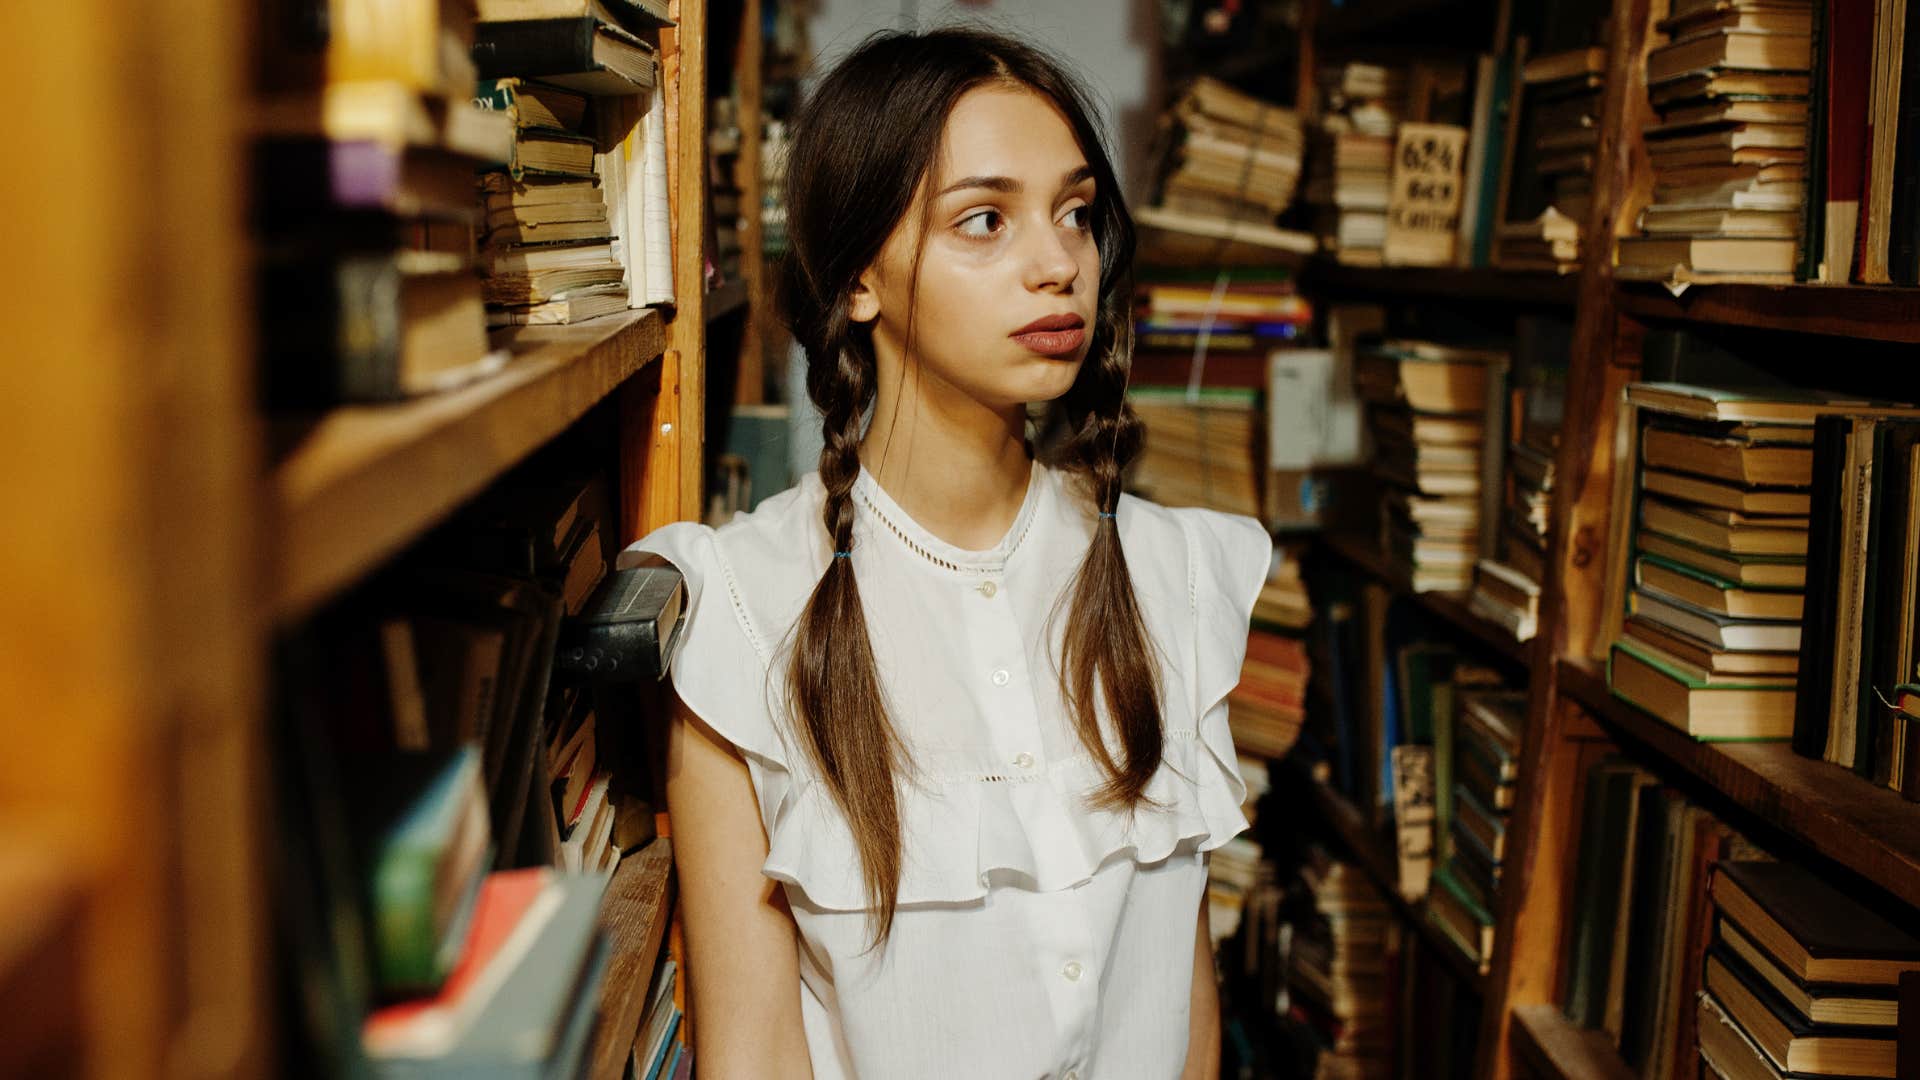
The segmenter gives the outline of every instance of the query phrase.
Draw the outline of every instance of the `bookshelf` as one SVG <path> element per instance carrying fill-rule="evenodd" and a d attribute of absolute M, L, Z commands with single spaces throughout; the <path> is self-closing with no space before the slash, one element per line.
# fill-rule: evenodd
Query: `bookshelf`
<path fill-rule="evenodd" d="M 1620 392 L 1640 371 L 1644 338 L 1655 330 L 1690 327 L 1717 335 L 1791 334 L 1843 363 L 1849 345 L 1920 343 L 1920 289 L 1854 285 L 1695 284 L 1676 296 L 1654 284 L 1615 280 L 1614 239 L 1636 231 L 1636 216 L 1654 186 L 1642 132 L 1655 119 L 1644 90 L 1653 5 L 1646 0 L 1614 0 L 1602 39 L 1607 55 L 1580 272 L 1565 277 L 1484 269 L 1361 268 L 1313 258 L 1299 273 L 1300 287 L 1317 301 L 1554 310 L 1573 319 L 1566 416 L 1557 453 L 1538 635 L 1524 647 L 1468 609 L 1465 596 L 1411 592 L 1408 577 L 1369 536 L 1327 534 L 1320 548 L 1528 673 L 1528 718 L 1521 752 L 1520 789 L 1510 824 L 1492 967 L 1485 980 L 1465 979 L 1485 1000 L 1473 1076 L 1487 1080 L 1520 1077 L 1623 1079 L 1634 1074 L 1605 1033 L 1579 1029 L 1561 1012 L 1562 944 L 1573 910 L 1583 764 L 1611 746 L 1771 850 L 1800 860 L 1882 905 L 1920 907 L 1920 806 L 1835 766 L 1798 756 L 1785 743 L 1699 743 L 1611 693 L 1596 653 L 1613 478 L 1613 450 Z M 1366 55 L 1368 44 L 1397 59 L 1414 52 L 1395 21 L 1423 25 L 1432 5 L 1411 0 L 1333 6 L 1310 2 L 1301 16 L 1303 65 Z M 1358 811 L 1332 791 L 1314 791 L 1311 805 L 1390 895 L 1392 847 L 1367 829 Z M 1301 100 L 1313 93 L 1311 75 L 1301 71 Z M 1413 930 L 1425 931 L 1423 912 L 1407 912 Z M 1447 40 L 1479 32 L 1477 22 Z"/>
<path fill-rule="evenodd" d="M 664 837 L 623 860 L 615 872 L 602 903 L 603 924 L 611 940 L 612 953 L 602 985 L 595 1039 L 587 1058 L 587 1075 L 594 1080 L 621 1080 L 630 1055 L 633 1038 L 644 1013 L 651 975 L 666 938 L 673 887 L 671 842 Z"/>
<path fill-rule="evenodd" d="M 4 489 L 0 688 L 34 715 L 14 725 L 0 783 L 0 1003 L 10 1018 L 0 1075 L 95 1076 L 270 1076 L 281 1058 L 271 880 L 275 822 L 267 810 L 271 638 L 378 571 L 393 555 L 600 404 L 618 413 L 622 543 L 700 510 L 705 445 L 706 315 L 702 285 L 706 2 L 673 0 L 678 29 L 662 33 L 662 88 L 671 122 L 676 304 L 569 326 L 508 331 L 493 340 L 513 353 L 503 369 L 452 392 L 385 407 L 345 407 L 291 420 L 256 405 L 255 248 L 247 218 L 251 9 L 225 0 L 195 0 L 135 14 L 88 0 L 77 4 L 6 9 L 0 56 L 51 95 L 18 130 L 50 157 L 0 181 L 11 204 L 36 208 L 19 222 L 1 275 L 7 280 L 8 393 L 0 395 L 0 446 L 17 465 Z M 660 843 L 620 866 L 601 914 L 613 944 L 593 1076 L 621 1075 L 652 967 L 667 939 L 674 887 L 669 845 Z"/>
<path fill-rule="evenodd" d="M 1524 305 L 1572 310 L 1578 297 L 1578 279 L 1572 275 L 1551 275 L 1487 268 L 1448 269 L 1440 272 L 1425 268 L 1403 267 L 1362 267 L 1342 265 L 1325 258 L 1311 261 L 1302 274 L 1302 287 L 1350 296 L 1414 297 Z"/>
<path fill-rule="evenodd" d="M 290 623 L 383 561 L 611 394 L 637 372 L 661 358 L 665 344 L 664 323 L 658 311 L 647 309 L 566 326 L 525 328 L 494 341 L 515 355 L 500 373 L 469 387 L 392 406 L 346 406 L 312 419 L 283 421 L 276 434 L 287 442 L 286 454 L 274 465 L 270 478 L 277 537 L 274 607 L 277 620 Z"/>

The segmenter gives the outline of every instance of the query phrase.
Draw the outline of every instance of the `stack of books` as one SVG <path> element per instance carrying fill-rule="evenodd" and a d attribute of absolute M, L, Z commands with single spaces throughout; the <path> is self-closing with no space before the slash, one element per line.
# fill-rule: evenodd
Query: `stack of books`
<path fill-rule="evenodd" d="M 1300 872 L 1314 909 L 1311 919 L 1296 929 L 1287 977 L 1296 1012 L 1322 1044 L 1316 1076 L 1385 1077 L 1393 1061 L 1392 1005 L 1397 987 L 1394 974 L 1401 951 L 1400 926 L 1387 901 L 1358 865 L 1336 861 L 1316 849 Z"/>
<path fill-rule="evenodd" d="M 1581 247 L 1581 232 L 1590 204 L 1590 181 L 1598 145 L 1600 101 L 1606 50 L 1595 45 L 1530 58 L 1523 67 L 1522 109 L 1510 172 L 1510 208 L 1521 216 L 1505 221 L 1495 230 L 1493 260 L 1499 267 L 1563 274 L 1577 270 Z"/>
<path fill-rule="evenodd" d="M 1213 78 L 1199 77 L 1188 86 L 1165 117 L 1169 148 L 1160 165 L 1155 202 L 1134 212 L 1141 230 L 1142 252 L 1149 260 L 1200 266 L 1272 264 L 1278 256 L 1311 254 L 1316 246 L 1311 236 L 1275 227 L 1274 220 L 1292 203 L 1301 173 L 1305 135 L 1297 112 L 1246 94 Z"/>
<path fill-rule="evenodd" d="M 1517 641 L 1529 641 L 1537 630 L 1539 598 L 1545 580 L 1549 521 L 1560 429 L 1565 413 L 1566 374 L 1572 324 L 1547 317 L 1524 316 L 1517 321 L 1514 354 L 1513 418 L 1507 450 L 1503 509 L 1497 537 L 1497 558 L 1484 558 L 1476 565 L 1472 610 L 1512 631 Z"/>
<path fill-rule="evenodd" d="M 1198 371 L 1201 384 L 1257 387 L 1264 384 L 1268 357 L 1273 349 L 1293 343 L 1312 327 L 1313 309 L 1309 301 L 1298 294 L 1292 273 L 1285 268 L 1235 269 L 1231 271 L 1144 267 L 1136 284 L 1134 384 L 1188 385 Z"/>
<path fill-rule="evenodd" d="M 1697 1005 L 1699 1056 L 1716 1076 L 1831 1076 L 1893 1078 L 1896 1074 L 1901 975 L 1920 971 L 1920 937 L 1857 901 L 1810 869 L 1789 862 L 1725 861 L 1715 868 L 1710 892 L 1719 918 L 1704 967 L 1704 988 Z"/>
<path fill-rule="evenodd" d="M 270 405 L 297 408 L 322 407 L 346 401 L 394 400 L 452 387 L 492 371 L 506 356 L 490 351 L 473 245 L 478 209 L 471 185 L 475 169 L 511 157 L 512 125 L 472 104 L 475 69 L 468 52 L 476 34 L 471 9 L 449 4 L 404 21 L 367 11 L 336 13 L 318 46 L 289 34 L 269 33 L 254 126 L 256 223 L 261 249 L 259 288 L 263 389 Z"/>
<path fill-rule="evenodd" d="M 1384 263 L 1392 173 L 1394 138 L 1404 108 L 1405 80 L 1403 71 L 1378 65 L 1351 63 L 1321 72 L 1322 91 L 1326 104 L 1306 191 L 1306 200 L 1318 209 L 1316 217 L 1323 244 L 1342 264 L 1378 266 Z"/>
<path fill-rule="evenodd" d="M 1784 739 L 1795 733 L 1796 677 L 1810 669 L 1802 622 L 1811 564 L 1829 572 L 1843 553 L 1837 548 L 1810 561 L 1809 525 L 1816 474 L 1830 473 L 1822 516 L 1841 519 L 1842 468 L 1856 468 L 1844 445 L 1829 446 L 1827 468 L 1816 471 L 1815 420 L 1827 413 L 1913 414 L 1910 409 L 1803 393 L 1746 394 L 1672 383 L 1636 383 L 1626 393 L 1632 456 L 1618 466 L 1606 605 L 1627 615 L 1611 648 L 1610 679 L 1614 692 L 1699 739 Z M 1845 581 L 1849 597 L 1865 595 L 1857 570 Z M 1856 667 L 1833 685 L 1854 685 L 1863 669 Z M 1863 555 L 1869 528 L 1849 534 Z M 1827 705 L 1826 685 L 1803 689 Z M 1858 632 L 1844 632 L 1840 641 L 1858 645 Z M 1832 648 L 1824 629 L 1817 640 Z"/>
<path fill-rule="evenodd" d="M 1222 222 L 1249 222 L 1269 226 L 1293 201 L 1301 170 L 1305 135 L 1299 115 L 1293 110 L 1247 95 L 1217 80 L 1205 77 L 1194 80 L 1173 106 L 1167 119 L 1172 129 L 1171 147 L 1164 163 L 1158 206 L 1169 213 Z"/>
<path fill-rule="evenodd" d="M 1444 829 L 1435 836 L 1436 863 L 1426 901 L 1426 917 L 1484 973 L 1490 964 L 1508 818 L 1517 790 L 1520 741 L 1527 705 L 1525 691 L 1497 689 L 1458 690 L 1449 746 L 1436 756 L 1435 785 L 1448 791 Z"/>
<path fill-rule="evenodd" d="M 1673 4 L 1672 17 L 1660 25 L 1671 39 L 1648 54 L 1648 80 L 1660 121 L 1645 132 L 1657 190 L 1640 223 L 1644 235 L 1620 241 L 1619 277 L 1697 282 L 1711 280 L 1792 281 L 1799 262 L 1809 148 L 1807 90 L 1812 59 L 1813 11 L 1808 0 L 1688 0 Z M 1834 56 L 1831 63 L 1860 65 L 1864 57 Z"/>
<path fill-rule="evenodd" d="M 1261 518 L 1264 464 L 1258 390 L 1227 387 L 1182 388 L 1159 386 L 1132 386 L 1127 399 L 1147 428 L 1146 445 L 1127 470 L 1127 488 L 1166 506 L 1199 506 Z"/>
<path fill-rule="evenodd" d="M 640 35 L 656 24 L 638 5 L 619 5 L 628 21 L 618 24 L 607 9 L 544 1 L 538 4 L 485 4 L 475 46 L 483 102 L 512 118 L 518 136 L 509 169 L 483 177 L 489 228 L 481 259 L 496 326 L 575 322 L 663 299 L 648 277 L 667 239 L 663 125 L 660 120 L 657 47 Z"/>
<path fill-rule="evenodd" d="M 360 1037 L 377 1076 L 449 1077 L 482 1075 L 569 1076 L 578 1074 L 598 1015 L 599 989 L 610 951 L 598 927 L 600 901 L 609 878 L 601 874 L 568 874 L 545 866 L 492 873 L 477 888 L 466 933 L 451 973 L 430 992 L 386 1003 L 366 1017 Z"/>
<path fill-rule="evenodd" d="M 686 1039 L 682 1024 L 685 1013 L 675 997 L 682 992 L 677 959 L 669 956 L 658 964 L 648 992 L 647 1005 L 629 1059 L 631 1080 L 670 1080 L 691 1075 L 691 1048 Z"/>
<path fill-rule="evenodd" d="M 1297 739 L 1304 716 L 1305 693 L 1310 671 L 1304 642 L 1297 637 L 1256 629 L 1250 633 L 1241 681 L 1230 695 L 1228 716 L 1236 748 L 1244 753 L 1271 760 L 1286 756 Z"/>
<path fill-rule="evenodd" d="M 1482 552 L 1482 532 L 1494 529 L 1501 500 L 1497 479 L 1504 448 L 1507 353 L 1396 339 L 1361 352 L 1355 369 L 1356 387 L 1369 409 L 1369 422 L 1376 450 L 1372 467 L 1387 487 L 1382 515 L 1382 547 L 1407 569 L 1415 591 L 1466 591 L 1472 587 L 1474 567 Z"/>
<path fill-rule="evenodd" d="M 514 119 L 517 140 L 511 169 L 486 173 L 480 181 L 486 212 L 485 243 L 490 266 L 516 261 L 527 264 L 519 274 L 499 270 L 488 279 L 489 323 L 496 326 L 571 323 L 628 309 L 628 295 L 621 264 L 611 256 L 612 220 L 596 167 L 595 141 L 588 133 L 588 98 L 583 94 L 529 80 L 505 78 L 482 81 L 476 99 Z M 541 260 L 559 260 L 566 256 L 579 265 L 548 266 Z M 578 254 L 583 248 L 596 256 L 590 259 Z"/>

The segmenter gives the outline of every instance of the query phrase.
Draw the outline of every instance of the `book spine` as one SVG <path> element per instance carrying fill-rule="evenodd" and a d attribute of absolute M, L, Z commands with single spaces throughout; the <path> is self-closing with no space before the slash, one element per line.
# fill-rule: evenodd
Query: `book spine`
<path fill-rule="evenodd" d="M 1823 758 L 1827 741 L 1832 658 L 1829 638 L 1823 633 L 1806 633 L 1805 629 L 1819 630 L 1831 623 L 1833 595 L 1839 584 L 1836 578 L 1844 445 L 1849 424 L 1844 417 L 1824 417 L 1816 422 L 1813 458 L 1812 516 L 1809 528 L 1808 566 L 1792 746 L 1796 753 L 1816 759 Z"/>
<path fill-rule="evenodd" d="M 597 22 L 591 15 L 574 18 L 483 23 L 476 27 L 472 54 L 481 78 L 556 75 L 593 71 L 599 67 L 593 55 Z"/>
<path fill-rule="evenodd" d="M 1920 78 L 1903 78 L 1898 96 L 1895 167 L 1893 180 L 1889 272 L 1894 284 L 1920 285 L 1920 163 L 1916 140 L 1920 140 Z M 1920 73 L 1920 5 L 1908 0 L 1903 38 L 1901 70 Z"/>
<path fill-rule="evenodd" d="M 1811 22 L 1813 63 L 1809 86 L 1806 157 L 1816 165 L 1810 171 L 1803 208 L 1800 258 L 1796 276 L 1801 281 L 1824 281 L 1833 270 L 1827 255 L 1824 224 L 1829 214 L 1827 185 L 1833 171 L 1832 167 L 1821 168 L 1828 145 L 1828 109 L 1831 99 L 1828 87 L 1830 66 L 1828 59 L 1834 37 L 1831 24 L 1836 17 L 1836 9 L 1850 0 L 1814 0 Z"/>

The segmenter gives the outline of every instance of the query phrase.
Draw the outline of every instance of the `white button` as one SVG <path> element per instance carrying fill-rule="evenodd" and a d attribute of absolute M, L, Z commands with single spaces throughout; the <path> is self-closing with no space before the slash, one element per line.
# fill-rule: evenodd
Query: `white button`
<path fill-rule="evenodd" d="M 1016 766 L 1023 769 L 1032 767 L 1034 762 L 1032 755 L 1026 752 L 1021 752 L 1014 757 L 1013 762 Z"/>
<path fill-rule="evenodd" d="M 1065 964 L 1061 970 L 1061 974 L 1069 981 L 1077 981 L 1082 973 L 1082 968 L 1079 962 L 1071 960 Z"/>
<path fill-rule="evenodd" d="M 998 669 L 992 673 L 991 679 L 995 686 L 1004 686 L 1010 681 L 1010 675 L 1008 671 L 1004 669 Z"/>
<path fill-rule="evenodd" d="M 997 594 L 997 584 L 989 579 L 981 582 L 977 588 L 983 597 L 991 598 Z"/>

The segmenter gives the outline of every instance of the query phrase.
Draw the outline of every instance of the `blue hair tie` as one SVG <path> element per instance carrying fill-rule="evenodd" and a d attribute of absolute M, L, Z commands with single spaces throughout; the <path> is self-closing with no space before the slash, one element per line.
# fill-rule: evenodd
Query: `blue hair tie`
<path fill-rule="evenodd" d="M 1108 519 L 1116 519 L 1116 514 L 1107 512 L 1099 512 L 1098 517 Z"/>
<path fill-rule="evenodd" d="M 850 558 L 850 552 L 846 551 L 837 551 L 833 553 L 836 559 L 845 558 Z"/>

